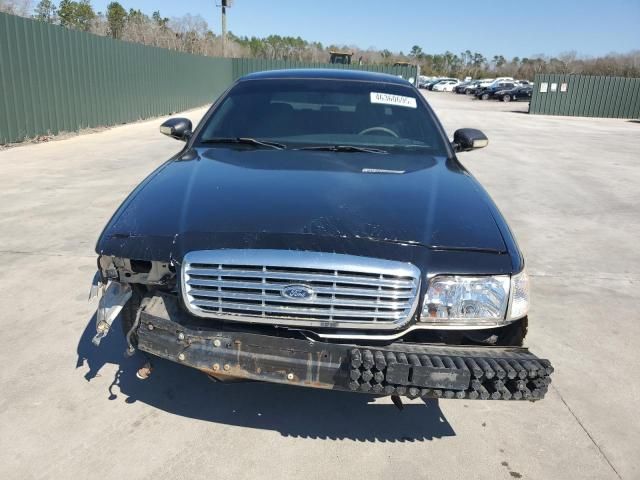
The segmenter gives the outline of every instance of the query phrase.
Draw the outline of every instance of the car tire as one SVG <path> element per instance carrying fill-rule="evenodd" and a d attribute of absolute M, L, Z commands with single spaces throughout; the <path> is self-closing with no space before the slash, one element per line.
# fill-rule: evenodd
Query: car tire
<path fill-rule="evenodd" d="M 502 99 L 504 103 L 505 102 L 510 102 L 511 100 L 511 96 L 507 94 L 508 95 L 504 95 Z"/>
<path fill-rule="evenodd" d="M 485 93 L 481 95 L 481 99 L 484 100 L 488 100 L 490 97 L 488 93 Z"/>

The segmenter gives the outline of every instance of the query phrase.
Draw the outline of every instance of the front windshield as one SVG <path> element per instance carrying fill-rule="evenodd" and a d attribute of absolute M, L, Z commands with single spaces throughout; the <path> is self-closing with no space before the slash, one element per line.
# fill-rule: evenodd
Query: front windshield
<path fill-rule="evenodd" d="M 447 155 L 445 141 L 432 116 L 411 86 L 373 82 L 311 79 L 265 79 L 243 81 L 234 86 L 204 125 L 195 143 L 214 144 L 217 139 L 251 138 L 264 142 L 275 142 L 289 149 L 310 147 L 335 146 L 371 147 L 388 151 L 425 152 L 434 155 Z"/>

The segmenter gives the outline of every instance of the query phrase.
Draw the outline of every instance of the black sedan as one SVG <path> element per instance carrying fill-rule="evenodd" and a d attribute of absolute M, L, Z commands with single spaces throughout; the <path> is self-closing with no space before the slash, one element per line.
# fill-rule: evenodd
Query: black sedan
<path fill-rule="evenodd" d="M 496 92 L 493 96 L 494 99 L 503 101 L 504 102 L 516 101 L 520 100 L 529 101 L 532 95 L 532 86 L 522 86 L 509 89 L 502 90 Z"/>
<path fill-rule="evenodd" d="M 483 88 L 484 87 L 481 87 L 482 80 L 472 81 L 469 85 L 467 85 L 463 88 L 461 93 L 463 93 L 469 95 L 475 95 L 479 90 Z"/>
<path fill-rule="evenodd" d="M 465 89 L 473 84 L 473 82 L 471 81 L 466 81 L 457 85 L 453 88 L 453 92 L 457 94 L 463 94 L 465 93 Z"/>
<path fill-rule="evenodd" d="M 523 257 L 506 222 L 488 194 L 458 159 L 458 153 L 485 147 L 489 140 L 477 129 L 458 129 L 451 142 L 423 95 L 410 82 L 388 75 L 352 70 L 283 70 L 250 74 L 236 82 L 213 105 L 195 129 L 187 118 L 173 118 L 162 124 L 160 132 L 180 142 L 180 150 L 136 187 L 107 223 L 97 243 L 98 267 L 92 292 L 104 291 L 98 308 L 95 344 L 99 344 L 119 311 L 129 354 L 139 350 L 201 371 L 220 381 L 239 379 L 393 396 L 397 404 L 400 396 L 455 399 L 538 400 L 546 394 L 552 367 L 522 347 L 528 324 L 529 286 Z M 144 367 L 138 376 L 147 377 L 152 368 Z"/>
<path fill-rule="evenodd" d="M 497 92 L 505 90 L 513 89 L 516 85 L 512 82 L 500 82 L 498 83 L 477 91 L 475 94 L 476 98 L 483 100 L 487 100 L 492 98 Z"/>

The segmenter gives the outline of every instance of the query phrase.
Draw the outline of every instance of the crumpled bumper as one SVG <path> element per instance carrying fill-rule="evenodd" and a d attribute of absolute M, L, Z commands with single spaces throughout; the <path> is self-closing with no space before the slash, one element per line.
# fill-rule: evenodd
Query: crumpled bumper
<path fill-rule="evenodd" d="M 209 374 L 301 386 L 388 395 L 403 395 L 414 397 L 464 399 L 539 400 L 546 394 L 553 368 L 548 360 L 540 359 L 522 347 L 477 347 L 406 344 L 400 343 L 377 347 L 317 342 L 237 331 L 217 330 L 188 327 L 188 316 L 179 307 L 176 298 L 168 295 L 156 295 L 150 298 L 140 316 L 140 326 L 138 330 L 138 349 L 198 369 Z"/>

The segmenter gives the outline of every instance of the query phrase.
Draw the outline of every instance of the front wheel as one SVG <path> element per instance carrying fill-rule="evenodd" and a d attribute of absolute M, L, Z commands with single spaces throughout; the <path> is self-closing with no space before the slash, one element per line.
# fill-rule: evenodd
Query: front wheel
<path fill-rule="evenodd" d="M 490 96 L 488 95 L 490 94 L 485 93 L 481 95 L 481 99 L 484 100 L 488 100 Z"/>
<path fill-rule="evenodd" d="M 504 101 L 502 102 L 510 102 L 511 100 L 511 99 L 510 95 L 504 95 L 502 100 Z"/>

